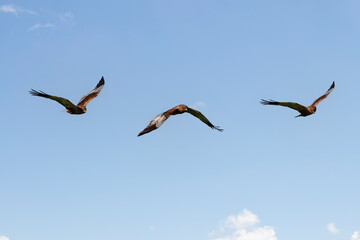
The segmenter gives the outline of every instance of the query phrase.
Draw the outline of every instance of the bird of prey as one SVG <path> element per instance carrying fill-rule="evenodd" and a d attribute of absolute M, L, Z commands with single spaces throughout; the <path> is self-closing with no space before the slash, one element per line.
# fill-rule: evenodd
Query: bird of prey
<path fill-rule="evenodd" d="M 82 97 L 78 104 L 76 105 L 75 105 L 67 99 L 60 97 L 49 95 L 41 91 L 39 92 L 32 89 L 29 93 L 34 96 L 38 96 L 51 99 L 58 102 L 66 108 L 66 112 L 67 112 L 71 114 L 82 114 L 86 112 L 86 105 L 94 98 L 99 94 L 103 87 L 105 83 L 103 76 L 101 79 L 94 89 L 86 95 Z"/>
<path fill-rule="evenodd" d="M 335 83 L 333 82 L 332 84 L 325 94 L 320 97 L 313 102 L 310 106 L 306 107 L 297 103 L 291 102 L 279 102 L 272 100 L 265 100 L 261 99 L 261 103 L 265 105 L 276 105 L 288 107 L 298 111 L 301 114 L 294 117 L 305 117 L 314 114 L 316 111 L 316 106 L 329 95 L 334 88 L 335 87 Z"/>
<path fill-rule="evenodd" d="M 219 131 L 223 131 L 223 129 L 221 129 L 217 126 L 215 126 L 200 112 L 189 107 L 185 105 L 181 104 L 162 113 L 155 117 L 143 131 L 138 134 L 138 136 L 148 133 L 160 127 L 171 115 L 175 115 L 180 114 L 187 112 L 196 117 L 213 129 L 215 129 Z"/>

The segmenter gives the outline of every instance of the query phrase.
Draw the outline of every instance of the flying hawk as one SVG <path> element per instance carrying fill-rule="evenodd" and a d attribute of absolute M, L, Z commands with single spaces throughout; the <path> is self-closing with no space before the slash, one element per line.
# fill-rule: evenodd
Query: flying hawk
<path fill-rule="evenodd" d="M 320 97 L 313 102 L 310 106 L 306 107 L 297 103 L 291 102 L 279 102 L 271 100 L 265 100 L 261 99 L 261 103 L 265 105 L 276 105 L 288 107 L 298 111 L 301 114 L 297 116 L 294 117 L 303 117 L 311 115 L 315 113 L 316 111 L 316 106 L 329 95 L 334 88 L 335 87 L 335 83 L 333 82 L 332 84 L 325 94 Z"/>
<path fill-rule="evenodd" d="M 200 112 L 189 107 L 185 105 L 181 104 L 162 113 L 155 117 L 143 131 L 138 134 L 138 136 L 148 133 L 160 127 L 171 115 L 175 115 L 180 114 L 187 112 L 196 117 L 213 129 L 215 129 L 219 131 L 223 131 L 223 129 L 221 129 L 217 126 L 215 126 Z"/>
<path fill-rule="evenodd" d="M 71 114 L 82 114 L 86 112 L 86 105 L 94 98 L 99 94 L 103 87 L 105 82 L 103 76 L 101 79 L 94 89 L 86 95 L 82 97 L 78 104 L 76 105 L 75 105 L 67 99 L 60 97 L 49 95 L 41 91 L 39 92 L 32 89 L 29 93 L 34 96 L 38 96 L 51 99 L 56 101 L 65 107 L 67 112 Z"/>

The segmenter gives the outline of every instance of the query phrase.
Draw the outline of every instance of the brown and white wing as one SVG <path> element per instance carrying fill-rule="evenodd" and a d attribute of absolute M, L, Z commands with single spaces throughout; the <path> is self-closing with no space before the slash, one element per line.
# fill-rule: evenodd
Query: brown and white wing
<path fill-rule="evenodd" d="M 218 127 L 220 126 L 215 126 L 200 112 L 194 109 L 188 107 L 187 110 L 187 112 L 196 117 L 206 124 L 207 125 L 213 129 L 215 129 L 222 132 L 224 130 Z"/>
<path fill-rule="evenodd" d="M 312 105 L 310 105 L 315 107 L 323 100 L 331 93 L 335 86 L 335 85 L 334 81 L 332 84 L 325 94 L 320 97 L 314 101 Z"/>
<path fill-rule="evenodd" d="M 279 102 L 272 100 L 267 100 L 261 99 L 261 101 L 260 103 L 264 105 L 275 105 L 287 107 L 291 108 L 300 112 L 302 111 L 306 111 L 307 109 L 306 107 L 300 104 L 292 102 Z"/>
<path fill-rule="evenodd" d="M 145 129 L 138 134 L 138 136 L 140 136 L 144 134 L 148 133 L 160 127 L 170 116 L 173 110 L 174 109 L 171 109 L 158 115 L 153 119 Z"/>
<path fill-rule="evenodd" d="M 103 87 L 105 82 L 104 81 L 104 77 L 101 78 L 101 79 L 94 89 L 89 93 L 81 98 L 81 99 L 77 105 L 78 107 L 83 108 L 94 98 L 99 94 Z"/>

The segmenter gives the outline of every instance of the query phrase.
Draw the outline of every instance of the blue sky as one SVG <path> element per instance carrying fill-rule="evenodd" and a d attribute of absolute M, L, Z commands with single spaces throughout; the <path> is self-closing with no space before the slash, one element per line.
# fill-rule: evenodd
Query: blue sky
<path fill-rule="evenodd" d="M 223 1 L 216 0 L 186 1 L 150 1 L 0 1 L 0 22 L 1 36 L 0 59 L 2 86 L 0 93 L 1 118 L 0 189 L 0 240 L 126 239 L 269 240 L 291 239 L 358 240 L 360 228 L 359 154 L 358 143 L 360 114 L 357 110 L 360 55 L 360 3 L 356 1 Z M 28 92 L 31 88 L 67 98 L 75 103 L 96 85 L 102 75 L 106 80 L 101 94 L 88 105 L 86 114 L 78 116 L 61 112 L 65 109 L 54 101 L 30 96 Z M 179 104 L 187 104 L 202 112 L 213 124 L 223 127 L 225 132 L 214 131 L 189 114 L 173 116 L 157 130 L 140 137 L 136 136 L 158 114 Z M 260 98 L 298 102 L 308 106 L 329 88 L 333 80 L 336 84 L 334 91 L 319 105 L 316 114 L 305 118 L 294 118 L 298 113 L 290 109 L 259 104 Z"/>

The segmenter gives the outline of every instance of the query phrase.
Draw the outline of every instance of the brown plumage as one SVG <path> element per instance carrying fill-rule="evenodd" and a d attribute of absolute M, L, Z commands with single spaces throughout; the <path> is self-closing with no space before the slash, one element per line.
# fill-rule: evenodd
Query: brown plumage
<path fill-rule="evenodd" d="M 94 89 L 89 93 L 81 98 L 81 99 L 77 105 L 75 105 L 70 101 L 67 99 L 60 97 L 49 95 L 41 91 L 39 92 L 32 89 L 29 93 L 34 96 L 38 96 L 51 99 L 58 102 L 59 103 L 65 107 L 67 112 L 71 114 L 82 114 L 86 112 L 87 111 L 86 106 L 89 102 L 99 94 L 105 84 L 103 76 L 101 79 Z"/>
<path fill-rule="evenodd" d="M 188 106 L 181 104 L 162 113 L 155 117 L 143 131 L 138 134 L 138 136 L 148 133 L 160 127 L 171 115 L 175 115 L 180 114 L 187 112 L 191 114 L 199 119 L 207 125 L 213 129 L 215 129 L 219 131 L 223 131 L 223 129 L 221 129 L 217 126 L 214 126 L 202 113 L 198 111 L 188 107 Z"/>
<path fill-rule="evenodd" d="M 325 94 L 320 97 L 313 102 L 310 106 L 306 107 L 297 103 L 291 102 L 279 102 L 271 100 L 265 100 L 261 99 L 261 103 L 265 105 L 276 105 L 288 107 L 298 111 L 301 114 L 295 117 L 303 117 L 311 115 L 315 113 L 316 111 L 316 106 L 329 95 L 334 88 L 335 87 L 335 83 L 333 82 L 332 84 Z"/>

